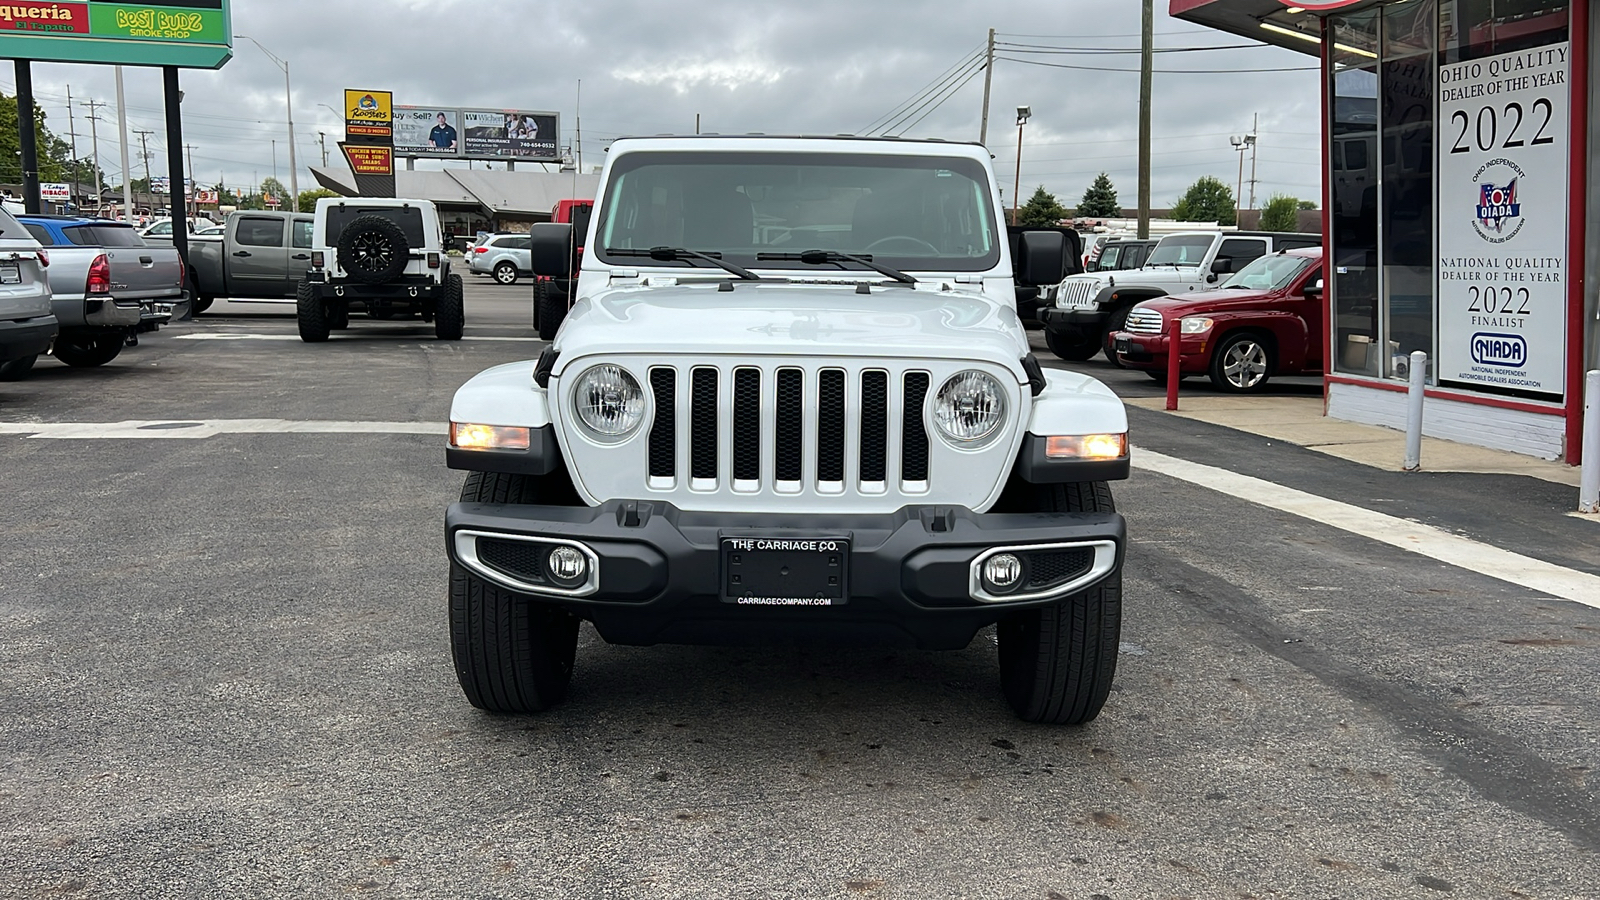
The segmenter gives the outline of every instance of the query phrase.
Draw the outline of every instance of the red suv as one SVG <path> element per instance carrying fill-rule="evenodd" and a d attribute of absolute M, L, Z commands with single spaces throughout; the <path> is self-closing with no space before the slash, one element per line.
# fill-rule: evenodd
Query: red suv
<path fill-rule="evenodd" d="M 1229 392 L 1260 392 L 1273 375 L 1318 374 L 1323 373 L 1323 272 L 1321 247 L 1280 251 L 1253 261 L 1216 290 L 1160 297 L 1139 303 L 1129 313 L 1123 329 L 1111 337 L 1119 361 L 1128 368 L 1142 369 L 1163 383 L 1168 377 L 1170 323 L 1175 319 L 1180 323 L 1180 375 L 1206 374 L 1219 389 Z"/>

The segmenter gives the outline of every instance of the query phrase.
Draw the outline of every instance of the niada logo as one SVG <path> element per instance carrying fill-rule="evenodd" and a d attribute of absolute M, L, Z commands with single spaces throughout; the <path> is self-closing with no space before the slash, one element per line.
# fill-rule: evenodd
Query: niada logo
<path fill-rule="evenodd" d="M 1475 207 L 1473 226 L 1478 235 L 1487 242 L 1497 244 L 1509 241 L 1521 231 L 1526 222 L 1518 196 L 1518 182 L 1527 175 L 1515 162 L 1498 157 L 1481 166 L 1472 179 L 1477 185 L 1477 201 Z"/>
<path fill-rule="evenodd" d="M 1471 356 L 1474 362 L 1479 364 L 1521 368 L 1527 363 L 1527 341 L 1518 335 L 1491 333 L 1475 333 L 1471 339 Z"/>

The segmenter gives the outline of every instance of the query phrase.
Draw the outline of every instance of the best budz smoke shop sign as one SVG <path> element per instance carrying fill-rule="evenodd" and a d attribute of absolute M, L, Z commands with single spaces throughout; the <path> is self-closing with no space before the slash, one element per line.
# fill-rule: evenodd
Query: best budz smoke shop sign
<path fill-rule="evenodd" d="M 0 2 L 0 57 L 41 61 L 218 68 L 231 57 L 232 34 L 228 0 L 168 0 L 159 4 L 97 0 L 82 2 L 13 2 Z"/>
<path fill-rule="evenodd" d="M 1437 197 L 1439 246 L 1438 377 L 1442 384 L 1525 395 L 1534 400 L 1561 400 L 1565 392 L 1567 308 L 1567 231 L 1569 219 L 1569 43 L 1563 43 L 1440 67 L 1439 79 Z"/>

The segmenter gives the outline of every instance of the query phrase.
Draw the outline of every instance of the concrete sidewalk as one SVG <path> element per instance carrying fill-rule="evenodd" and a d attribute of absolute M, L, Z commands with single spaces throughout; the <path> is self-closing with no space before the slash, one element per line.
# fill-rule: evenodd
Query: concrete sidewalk
<path fill-rule="evenodd" d="M 1326 418 L 1322 396 L 1180 396 L 1178 411 L 1170 414 L 1279 440 L 1367 466 L 1393 471 L 1401 471 L 1405 454 L 1405 434 L 1401 431 Z M 1421 456 L 1423 471 L 1484 473 L 1523 475 L 1578 488 L 1580 468 L 1509 452 L 1424 437 Z M 1126 398 L 1127 404 L 1164 413 L 1165 398 Z"/>

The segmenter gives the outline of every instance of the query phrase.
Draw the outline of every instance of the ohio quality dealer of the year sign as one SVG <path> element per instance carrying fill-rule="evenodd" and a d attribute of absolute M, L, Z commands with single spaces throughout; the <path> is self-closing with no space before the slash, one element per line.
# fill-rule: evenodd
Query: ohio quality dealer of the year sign
<path fill-rule="evenodd" d="M 1562 43 L 1440 67 L 1437 116 L 1438 304 L 1438 378 L 1441 384 L 1505 390 L 1559 401 L 1565 393 L 1567 306 L 1567 229 L 1569 218 L 1569 43 Z"/>

